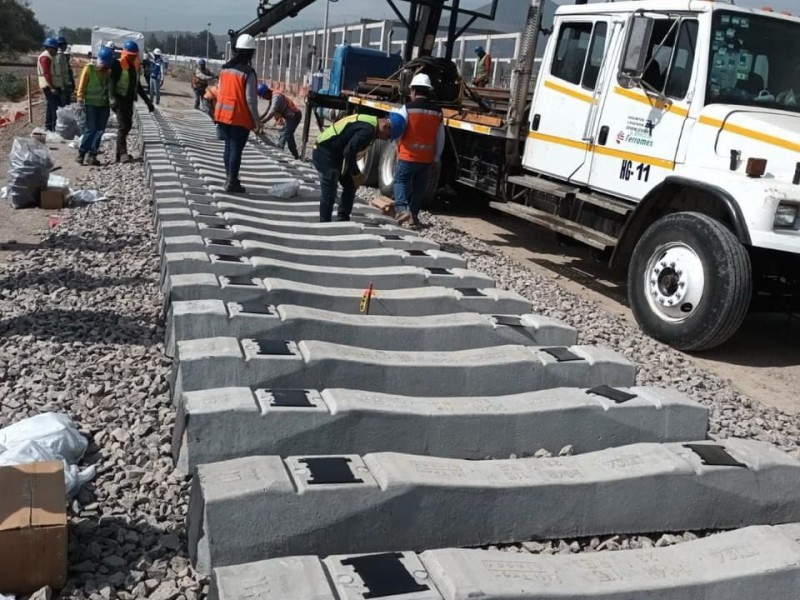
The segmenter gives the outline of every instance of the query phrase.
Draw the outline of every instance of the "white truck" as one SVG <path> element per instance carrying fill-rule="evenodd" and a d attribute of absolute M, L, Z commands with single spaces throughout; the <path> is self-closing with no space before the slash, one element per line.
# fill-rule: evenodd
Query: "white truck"
<path fill-rule="evenodd" d="M 725 342 L 739 327 L 749 309 L 795 311 L 800 302 L 800 18 L 705 0 L 654 0 L 570 5 L 559 7 L 530 99 L 540 0 L 533 0 L 506 114 L 496 119 L 473 110 L 445 109 L 449 142 L 441 164 L 440 183 L 467 186 L 488 195 L 492 206 L 599 249 L 627 278 L 630 307 L 645 333 L 687 352 L 708 349 Z M 385 192 L 390 190 L 395 148 L 385 147 L 376 173 Z M 354 110 L 382 112 L 395 105 L 366 96 L 353 96 L 349 99 Z"/>

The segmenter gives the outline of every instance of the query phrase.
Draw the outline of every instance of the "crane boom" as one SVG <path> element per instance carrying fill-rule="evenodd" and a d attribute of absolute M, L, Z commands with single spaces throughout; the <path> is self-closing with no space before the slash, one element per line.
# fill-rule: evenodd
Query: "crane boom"
<path fill-rule="evenodd" d="M 238 30 L 228 30 L 232 46 L 233 46 L 237 37 L 243 34 L 247 34 L 256 36 L 265 32 L 282 21 L 287 18 L 294 18 L 302 10 L 313 4 L 317 0 L 280 0 L 274 4 L 272 0 L 260 0 L 257 12 L 257 18 Z"/>

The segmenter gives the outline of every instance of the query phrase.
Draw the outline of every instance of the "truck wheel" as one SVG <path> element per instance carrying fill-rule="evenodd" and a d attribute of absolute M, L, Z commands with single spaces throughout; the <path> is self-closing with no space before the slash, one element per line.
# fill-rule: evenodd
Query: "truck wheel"
<path fill-rule="evenodd" d="M 380 191 L 383 195 L 393 199 L 394 197 L 394 175 L 397 158 L 397 152 L 395 144 L 386 144 L 381 155 L 378 170 L 378 183 Z"/>
<path fill-rule="evenodd" d="M 388 140 L 376 139 L 362 158 L 357 161 L 358 167 L 364 177 L 364 181 L 363 185 L 373 187 L 375 186 L 378 180 L 378 170 L 384 147 L 388 144 Z"/>
<path fill-rule="evenodd" d="M 750 256 L 731 231 L 718 221 L 704 214 L 693 212 L 679 212 L 661 218 L 647 229 L 636 245 L 628 271 L 628 293 L 630 305 L 637 322 L 645 333 L 680 350 L 687 351 L 707 350 L 723 343 L 735 333 L 746 315 L 752 295 Z"/>

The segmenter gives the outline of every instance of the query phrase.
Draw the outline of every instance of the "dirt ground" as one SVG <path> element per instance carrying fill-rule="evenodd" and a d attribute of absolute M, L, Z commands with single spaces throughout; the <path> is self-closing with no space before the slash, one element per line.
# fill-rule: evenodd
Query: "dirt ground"
<path fill-rule="evenodd" d="M 624 282 L 612 278 L 603 264 L 594 259 L 590 251 L 581 247 L 561 245 L 551 233 L 521 220 L 493 213 L 474 214 L 464 209 L 438 213 L 456 228 L 489 243 L 517 262 L 554 280 L 565 289 L 596 301 L 607 310 L 635 323 L 628 307 Z M 733 339 L 719 349 L 690 357 L 698 365 L 729 381 L 731 385 L 750 398 L 793 414 L 800 414 L 800 345 L 796 341 L 800 336 L 800 318 L 783 315 L 750 315 L 741 329 Z M 9 250 L 24 250 L 38 243 L 40 233 L 59 212 L 37 209 L 13 210 L 7 202 L 0 202 L 0 272 Z M 165 108 L 188 108 L 194 103 L 189 83 L 168 78 L 163 89 L 161 106 Z M 75 151 L 65 145 L 50 145 L 60 174 L 74 181 L 84 168 L 73 162 Z M 8 153 L 14 136 L 29 135 L 33 128 L 24 121 L 0 129 L 0 170 L 7 171 Z M 34 126 L 43 122 L 42 106 L 36 106 L 34 112 Z M 271 138 L 276 135 L 277 129 L 268 128 L 266 132 Z"/>

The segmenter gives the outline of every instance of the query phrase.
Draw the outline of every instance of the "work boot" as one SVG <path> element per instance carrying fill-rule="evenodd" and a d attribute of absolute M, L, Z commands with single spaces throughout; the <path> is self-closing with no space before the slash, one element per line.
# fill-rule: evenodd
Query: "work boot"
<path fill-rule="evenodd" d="M 84 162 L 85 156 L 80 154 L 76 156 L 76 162 L 81 165 L 84 165 Z"/>
<path fill-rule="evenodd" d="M 102 166 L 102 164 L 98 159 L 96 155 L 90 155 L 87 160 L 85 164 L 87 164 L 90 166 Z"/>
<path fill-rule="evenodd" d="M 398 224 L 402 225 L 411 221 L 412 221 L 413 217 L 410 211 L 402 211 L 396 216 L 396 220 Z"/>
<path fill-rule="evenodd" d="M 242 186 L 240 182 L 236 181 L 233 181 L 226 184 L 225 192 L 230 193 L 240 193 L 242 194 L 246 192 L 246 189 Z"/>
<path fill-rule="evenodd" d="M 117 162 L 124 163 L 132 163 L 133 159 L 130 155 L 126 153 L 122 153 L 119 158 Z"/>

